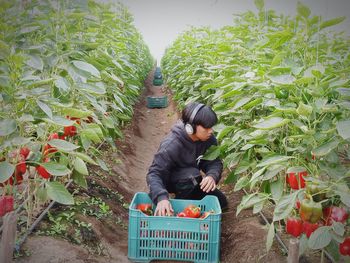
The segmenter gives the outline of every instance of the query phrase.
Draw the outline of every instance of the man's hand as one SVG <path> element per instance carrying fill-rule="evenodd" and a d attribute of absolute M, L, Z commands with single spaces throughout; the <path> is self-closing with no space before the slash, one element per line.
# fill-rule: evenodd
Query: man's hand
<path fill-rule="evenodd" d="M 169 200 L 164 199 L 166 200 L 162 200 L 157 203 L 157 206 L 155 210 L 155 215 L 162 216 L 169 216 L 173 215 L 174 211 L 169 201 Z"/>
<path fill-rule="evenodd" d="M 210 176 L 205 176 L 202 180 L 200 184 L 200 187 L 202 191 L 207 193 L 216 189 L 216 184 L 214 178 Z"/>

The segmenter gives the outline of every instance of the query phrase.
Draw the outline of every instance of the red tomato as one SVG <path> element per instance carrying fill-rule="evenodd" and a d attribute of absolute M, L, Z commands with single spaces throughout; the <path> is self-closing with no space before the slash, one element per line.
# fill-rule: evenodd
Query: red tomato
<path fill-rule="evenodd" d="M 36 169 L 40 176 L 44 178 L 45 179 L 49 179 L 51 175 L 50 174 L 43 166 L 40 165 L 36 167 Z"/>
<path fill-rule="evenodd" d="M 302 171 L 304 172 L 299 172 L 297 176 L 296 175 L 294 172 L 288 173 L 286 179 L 291 188 L 296 190 L 301 188 L 305 188 L 305 182 L 304 177 L 308 175 L 307 171 Z"/>
<path fill-rule="evenodd" d="M 347 256 L 345 255 L 350 256 L 350 237 L 346 237 L 344 241 L 339 245 L 339 251 L 342 255 Z"/>
<path fill-rule="evenodd" d="M 301 219 L 295 218 L 288 218 L 287 221 L 286 227 L 286 231 L 287 233 L 293 235 L 291 236 L 298 237 L 302 233 L 303 225 L 303 221 Z"/>
<path fill-rule="evenodd" d="M 198 218 L 200 217 L 201 209 L 200 207 L 199 207 L 191 204 L 186 207 L 185 207 L 183 211 L 186 215 L 186 217 L 194 218 Z"/>

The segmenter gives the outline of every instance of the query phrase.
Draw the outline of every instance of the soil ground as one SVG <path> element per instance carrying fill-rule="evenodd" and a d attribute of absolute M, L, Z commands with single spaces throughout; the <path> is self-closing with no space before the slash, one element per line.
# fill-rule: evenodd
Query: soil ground
<path fill-rule="evenodd" d="M 145 179 L 146 174 L 161 140 L 169 131 L 171 127 L 179 117 L 176 105 L 172 100 L 172 95 L 165 86 L 152 86 L 153 70 L 145 81 L 145 89 L 134 109 L 134 116 L 132 122 L 124 129 L 125 139 L 117 141 L 117 151 L 106 145 L 101 150 L 103 154 L 103 159 L 111 170 L 110 174 L 96 167 L 90 167 L 88 180 L 89 184 L 88 190 L 84 190 L 78 194 L 98 196 L 103 199 L 109 206 L 113 212 L 114 219 L 101 219 L 85 216 L 85 220 L 92 224 L 94 235 L 87 240 L 93 242 L 98 240 L 96 248 L 100 248 L 92 252 L 87 246 L 74 244 L 65 239 L 49 236 L 44 236 L 33 233 L 26 241 L 22 247 L 26 255 L 16 258 L 16 262 L 48 263 L 71 262 L 77 263 L 90 262 L 130 262 L 127 257 L 128 235 L 127 229 L 128 219 L 128 211 L 123 204 L 129 203 L 136 192 L 148 192 Z M 222 191 L 227 195 L 229 202 L 229 210 L 222 215 L 221 258 L 220 262 L 286 262 L 286 257 L 282 253 L 281 249 L 275 241 L 271 250 L 267 254 L 265 244 L 267 231 L 262 219 L 253 214 L 251 210 L 244 210 L 236 218 L 236 208 L 243 196 L 243 192 L 232 192 L 232 185 L 220 185 Z M 147 109 L 146 96 L 151 95 L 158 96 L 168 94 L 168 107 L 160 109 Z M 124 196 L 122 201 L 106 196 L 101 190 L 101 186 Z M 119 224 L 112 223 L 118 218 Z M 53 209 L 63 209 L 59 205 Z"/>

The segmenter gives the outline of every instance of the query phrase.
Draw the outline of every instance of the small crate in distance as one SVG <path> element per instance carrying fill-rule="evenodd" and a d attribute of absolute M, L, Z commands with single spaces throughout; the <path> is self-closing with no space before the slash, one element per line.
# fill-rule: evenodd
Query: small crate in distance
<path fill-rule="evenodd" d="M 168 102 L 166 94 L 165 96 L 153 97 L 155 96 L 147 96 L 147 107 L 150 108 L 164 108 L 168 106 Z"/>
<path fill-rule="evenodd" d="M 221 210 L 219 202 L 216 196 L 209 195 L 200 200 L 169 199 L 176 214 L 184 209 L 187 205 L 192 204 L 199 206 L 202 212 L 207 211 L 215 211 L 204 219 L 196 218 L 188 218 L 172 216 L 148 216 L 136 209 L 137 205 L 143 203 L 152 203 L 147 193 L 140 192 L 135 194 L 129 208 L 128 248 L 128 258 L 134 262 L 148 262 L 152 260 L 170 260 L 200 262 L 219 262 L 220 241 L 221 227 Z"/>

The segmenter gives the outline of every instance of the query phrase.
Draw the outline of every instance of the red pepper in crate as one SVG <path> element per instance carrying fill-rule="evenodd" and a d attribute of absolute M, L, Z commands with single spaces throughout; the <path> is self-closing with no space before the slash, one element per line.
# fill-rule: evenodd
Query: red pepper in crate
<path fill-rule="evenodd" d="M 136 209 L 137 209 L 144 213 L 145 214 L 150 216 L 153 215 L 152 204 L 146 203 L 140 203 L 142 204 L 138 204 L 136 207 Z"/>
<path fill-rule="evenodd" d="M 201 213 L 201 208 L 198 206 L 196 206 L 191 204 L 186 207 L 185 207 L 183 211 L 186 215 L 186 217 L 195 218 L 199 218 Z"/>
<path fill-rule="evenodd" d="M 301 219 L 291 217 L 287 219 L 286 228 L 286 232 L 291 235 L 295 237 L 301 236 L 300 235 L 302 232 L 303 223 Z"/>
<path fill-rule="evenodd" d="M 317 203 L 312 200 L 306 199 L 305 199 L 301 201 L 300 212 L 300 217 L 301 217 L 303 221 L 307 221 L 311 223 L 315 223 L 319 221 L 321 219 L 322 215 L 322 207 L 321 203 Z"/>
<path fill-rule="evenodd" d="M 296 190 L 305 187 L 305 182 L 304 177 L 308 175 L 307 171 L 301 171 L 303 172 L 298 172 L 297 175 L 293 172 L 287 173 L 287 177 L 286 178 L 287 182 L 290 186 L 291 188 Z"/>
<path fill-rule="evenodd" d="M 325 220 L 325 224 L 328 225 L 333 225 L 331 224 L 335 221 L 336 222 L 345 223 L 348 217 L 348 214 L 345 208 L 333 206 L 329 207 L 326 207 L 323 211 L 323 215 Z"/>

